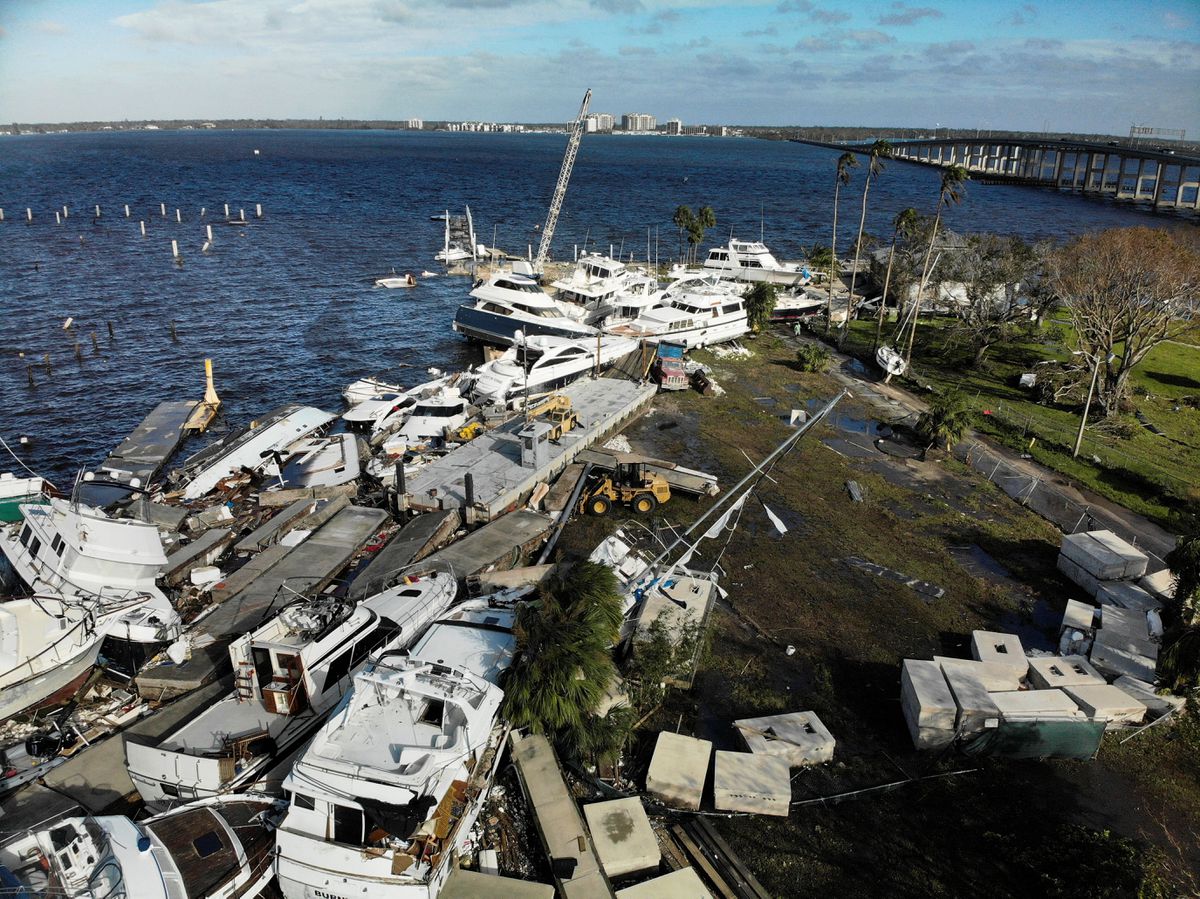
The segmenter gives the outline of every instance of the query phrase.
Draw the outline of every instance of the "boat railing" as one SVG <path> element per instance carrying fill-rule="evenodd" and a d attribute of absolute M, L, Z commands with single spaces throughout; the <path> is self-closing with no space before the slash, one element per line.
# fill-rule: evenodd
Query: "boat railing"
<path fill-rule="evenodd" d="M 82 629 L 87 636 L 92 636 L 95 631 L 95 621 L 91 613 L 87 612 L 74 626 L 59 634 L 59 639 L 43 648 L 42 650 L 10 668 L 0 673 L 0 677 L 7 678 L 22 671 L 27 668 L 30 676 L 39 673 L 34 664 L 48 654 L 56 651 L 67 638 Z M 39 599 L 49 599 L 49 597 L 36 597 L 32 599 L 46 614 L 55 617 L 59 617 L 42 606 Z M 60 664 L 66 661 L 60 659 Z"/>

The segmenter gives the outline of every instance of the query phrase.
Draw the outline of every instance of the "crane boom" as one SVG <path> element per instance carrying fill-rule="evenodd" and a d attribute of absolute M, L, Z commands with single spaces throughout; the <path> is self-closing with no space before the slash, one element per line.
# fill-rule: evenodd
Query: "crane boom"
<path fill-rule="evenodd" d="M 571 128 L 568 143 L 553 196 L 542 233 L 537 256 L 533 266 L 534 272 L 540 276 L 547 258 L 561 207 L 566 191 L 585 126 L 585 120 L 591 97 L 591 90 L 587 89 L 578 114 Z"/>

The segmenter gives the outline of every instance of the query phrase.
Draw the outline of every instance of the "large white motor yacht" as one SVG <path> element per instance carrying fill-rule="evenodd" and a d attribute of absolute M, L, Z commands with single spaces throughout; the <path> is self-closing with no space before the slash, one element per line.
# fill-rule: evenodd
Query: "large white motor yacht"
<path fill-rule="evenodd" d="M 763 242 L 740 241 L 732 238 L 728 245 L 711 249 L 704 263 L 704 269 L 717 273 L 719 277 L 750 282 L 765 282 L 779 285 L 798 286 L 806 283 L 812 278 L 808 270 L 803 264 L 778 262 Z"/>
<path fill-rule="evenodd" d="M 444 439 L 448 431 L 461 427 L 470 417 L 473 410 L 457 387 L 444 386 L 436 392 L 419 401 L 396 432 L 397 438 L 404 440 L 410 450 L 428 446 Z"/>
<path fill-rule="evenodd" d="M 602 318 L 613 308 L 615 298 L 628 288 L 633 273 L 620 261 L 597 253 L 585 253 L 579 257 L 568 276 L 551 283 L 556 292 L 555 298 L 584 310 L 589 324 Z"/>
<path fill-rule="evenodd" d="M 524 336 L 547 335 L 577 338 L 595 335 L 596 330 L 584 322 L 584 309 L 551 299 L 532 279 L 509 272 L 498 272 L 471 290 L 472 301 L 458 307 L 453 325 L 454 330 L 468 338 L 492 345 L 510 346 L 517 342 L 516 334 L 519 330 Z"/>
<path fill-rule="evenodd" d="M 497 683 L 515 653 L 514 607 L 495 606 L 484 599 L 469 601 L 433 625 L 410 651 L 378 654 L 355 678 L 353 689 L 313 740 L 283 785 L 290 806 L 277 834 L 276 876 L 286 899 L 308 899 L 315 896 L 369 896 L 381 899 L 432 899 L 438 895 L 487 796 L 506 728 L 496 720 L 504 694 Z"/>
<path fill-rule="evenodd" d="M 711 276 L 689 276 L 669 286 L 664 293 L 664 305 L 650 307 L 633 320 L 604 328 L 608 333 L 633 339 L 648 340 L 667 339 L 693 349 L 738 339 L 750 330 L 743 299 L 734 286 L 723 283 Z"/>
<path fill-rule="evenodd" d="M 125 737 L 126 760 L 131 778 L 142 798 L 153 807 L 231 792 L 240 792 L 267 776 L 272 765 L 303 745 L 349 688 L 352 676 L 372 652 L 393 650 L 410 645 L 432 621 L 447 611 L 457 592 L 457 581 L 451 574 L 434 572 L 426 576 L 411 576 L 356 605 L 347 600 L 328 597 L 296 601 L 251 633 L 238 638 L 228 647 L 235 674 L 235 690 L 156 742 Z"/>
<path fill-rule="evenodd" d="M 470 395 L 477 404 L 502 404 L 524 392 L 539 393 L 558 388 L 600 367 L 604 368 L 639 348 L 636 341 L 608 335 L 596 338 L 574 339 L 542 335 L 530 337 L 521 344 L 510 348 L 497 358 L 484 364 L 471 376 Z"/>

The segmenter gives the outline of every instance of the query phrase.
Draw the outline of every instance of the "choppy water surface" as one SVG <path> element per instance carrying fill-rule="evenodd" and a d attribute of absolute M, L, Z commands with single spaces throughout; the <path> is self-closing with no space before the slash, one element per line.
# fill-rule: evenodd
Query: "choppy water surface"
<path fill-rule="evenodd" d="M 479 239 L 518 252 L 536 241 L 566 142 L 564 136 L 381 132 L 245 131 L 75 134 L 2 138 L 0 154 L 0 435 L 12 445 L 21 434 L 32 440 L 20 453 L 39 472 L 64 481 L 81 465 L 96 465 L 159 400 L 200 397 L 205 356 L 213 357 L 227 418 L 234 424 L 293 400 L 338 409 L 340 387 L 363 374 L 410 364 L 418 368 L 401 376 L 414 383 L 425 366 L 454 367 L 470 362 L 466 346 L 449 328 L 454 310 L 471 287 L 467 277 L 424 278 L 415 290 L 375 289 L 372 280 L 391 271 L 439 270 L 432 257 L 442 244 L 442 224 L 429 216 L 471 205 Z M 607 249 L 611 243 L 642 260 L 657 228 L 661 257 L 674 255 L 677 238 L 669 219 L 676 205 L 712 205 L 719 221 L 708 242 L 760 234 L 781 258 L 797 258 L 802 245 L 828 241 L 835 153 L 802 145 L 751 140 L 600 137 L 584 139 L 555 240 L 555 256 L 568 258 L 577 243 Z M 1054 237 L 1101 227 L 1158 221 L 1137 210 L 1031 189 L 970 185 L 966 201 L 947 216 L 951 228 Z M 905 205 L 933 211 L 938 173 L 893 162 L 873 190 L 868 232 L 887 235 L 891 217 Z M 857 180 L 845 194 L 838 240 L 844 247 L 857 230 Z M 222 225 L 224 203 L 251 216 L 261 202 L 265 217 L 240 228 Z M 206 222 L 215 228 L 214 247 L 202 255 Z M 170 240 L 178 240 L 184 263 L 173 264 Z M 66 204 L 71 216 L 56 225 L 53 212 Z M 76 320 L 71 333 L 60 327 L 69 315 Z M 29 362 L 37 386 L 27 384 Z"/>

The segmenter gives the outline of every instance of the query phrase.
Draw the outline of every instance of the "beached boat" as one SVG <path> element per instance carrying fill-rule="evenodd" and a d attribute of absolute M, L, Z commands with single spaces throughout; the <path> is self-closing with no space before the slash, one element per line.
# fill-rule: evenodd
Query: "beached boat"
<path fill-rule="evenodd" d="M 288 405 L 272 412 L 238 432 L 222 439 L 188 458 L 171 477 L 176 482 L 184 482 L 183 499 L 188 501 L 200 498 L 214 489 L 222 479 L 245 470 L 259 471 L 274 459 L 274 454 L 283 452 L 292 444 L 326 427 L 336 416 L 312 407 Z"/>
<path fill-rule="evenodd" d="M 893 347 L 889 345 L 881 345 L 876 352 L 876 360 L 879 367 L 885 371 L 889 377 L 903 375 L 907 367 L 904 357 Z"/>
<path fill-rule="evenodd" d="M 589 323 L 602 318 L 612 310 L 615 298 L 629 287 L 632 274 L 622 262 L 597 253 L 585 253 L 579 257 L 571 271 L 567 276 L 552 283 L 557 300 L 577 306 L 586 311 L 586 319 Z"/>
<path fill-rule="evenodd" d="M 0 528 L 0 553 L 4 563 L 0 578 L 0 595 L 14 596 L 0 605 L 0 720 L 53 696 L 86 674 L 102 648 L 107 665 L 129 676 L 181 633 L 181 619 L 155 581 L 167 561 L 156 526 L 136 520 L 112 518 L 102 511 L 73 500 L 53 499 L 49 504 L 20 506 L 25 521 Z"/>
<path fill-rule="evenodd" d="M 380 653 L 355 678 L 353 689 L 298 760 L 283 786 L 290 803 L 277 835 L 276 877 L 286 899 L 308 899 L 315 896 L 368 896 L 386 899 L 431 899 L 439 894 L 486 799 L 507 727 L 497 721 L 503 692 L 496 683 L 513 658 L 515 605 L 497 605 L 482 599 L 466 602 L 434 624 L 408 653 Z"/>
<path fill-rule="evenodd" d="M 379 396 L 390 393 L 403 393 L 403 387 L 399 384 L 386 379 L 381 375 L 375 375 L 356 380 L 343 389 L 342 395 L 348 406 L 352 407 Z"/>
<path fill-rule="evenodd" d="M 307 437 L 291 445 L 289 452 L 277 474 L 277 482 L 267 489 L 311 488 L 336 486 L 352 482 L 359 477 L 361 469 L 358 439 L 352 434 L 344 433 L 321 437 Z"/>
<path fill-rule="evenodd" d="M 508 272 L 498 272 L 474 288 L 470 294 L 472 301 L 461 305 L 456 312 L 453 329 L 468 338 L 499 346 L 513 346 L 518 331 L 527 337 L 535 335 L 548 335 L 575 338 L 595 336 L 596 330 L 584 322 L 585 310 L 552 299 L 531 279 Z"/>
<path fill-rule="evenodd" d="M 412 576 L 359 604 L 327 596 L 294 602 L 262 626 L 230 643 L 229 652 L 235 674 L 235 691 L 153 743 L 126 736 L 126 761 L 130 777 L 144 801 L 154 807 L 231 792 L 241 792 L 267 776 L 275 764 L 303 746 L 346 691 L 353 675 L 373 652 L 398 650 L 411 644 L 432 621 L 447 611 L 457 592 L 457 581 L 451 574 L 433 572 L 425 576 Z"/>
<path fill-rule="evenodd" d="M 751 282 L 764 282 L 778 285 L 799 286 L 811 281 L 811 274 L 805 265 L 797 263 L 783 263 L 776 260 L 764 243 L 731 239 L 728 245 L 711 249 L 702 267 L 722 278 Z"/>
<path fill-rule="evenodd" d="M 37 476 L 22 478 L 8 472 L 2 472 L 0 476 L 0 523 L 21 521 L 20 505 L 47 502 L 48 498 L 46 492 L 48 484 L 43 478 Z"/>
<path fill-rule="evenodd" d="M 0 846 L 0 895 L 21 899 L 40 897 L 79 897 L 83 899 L 252 899 L 260 894 L 272 877 L 276 801 L 258 797 L 231 797 L 225 800 L 194 803 L 138 823 L 124 816 L 67 815 L 51 819 L 30 830 L 9 833 Z"/>
<path fill-rule="evenodd" d="M 443 386 L 441 389 L 419 401 L 412 409 L 403 423 L 396 431 L 396 438 L 405 440 L 408 450 L 428 447 L 444 440 L 448 431 L 458 428 L 467 422 L 474 410 L 457 387 Z"/>
<path fill-rule="evenodd" d="M 633 320 L 605 327 L 606 333 L 639 340 L 665 339 L 685 345 L 689 350 L 733 340 L 749 332 L 749 324 L 743 299 L 736 289 L 710 276 L 689 276 L 667 287 L 664 293 L 664 305 L 649 307 Z"/>
<path fill-rule="evenodd" d="M 542 335 L 528 338 L 519 345 L 510 348 L 497 358 L 484 364 L 471 375 L 469 394 L 476 404 L 502 404 L 526 391 L 534 394 L 556 389 L 599 368 L 604 368 L 639 348 L 634 340 L 610 336 L 596 338 L 574 339 Z"/>

